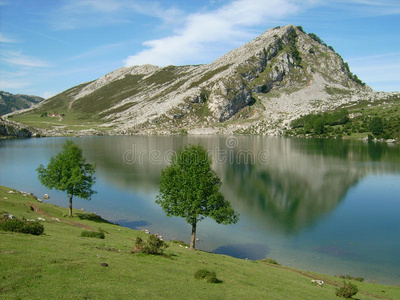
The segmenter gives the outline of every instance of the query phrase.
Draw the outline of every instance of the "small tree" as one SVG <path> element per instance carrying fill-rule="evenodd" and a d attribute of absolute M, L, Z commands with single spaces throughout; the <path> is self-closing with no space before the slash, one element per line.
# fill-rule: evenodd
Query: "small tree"
<path fill-rule="evenodd" d="M 225 200 L 219 189 L 221 185 L 221 181 L 217 174 L 211 168 L 211 159 L 205 149 L 200 145 L 191 145 L 180 150 L 173 156 L 171 165 L 162 170 L 160 182 L 160 192 L 155 202 L 159 204 L 168 216 L 176 216 L 183 217 L 192 227 L 190 249 L 194 249 L 197 223 L 206 217 L 210 217 L 220 224 L 230 224 L 238 222 L 238 214 L 234 211 L 229 202 Z"/>
<path fill-rule="evenodd" d="M 320 134 L 324 133 L 324 124 L 321 118 L 319 118 L 315 120 L 313 124 L 314 133 L 316 134 Z"/>
<path fill-rule="evenodd" d="M 90 200 L 92 194 L 97 193 L 90 188 L 95 182 L 94 172 L 95 174 L 95 166 L 86 162 L 86 161 L 82 154 L 82 149 L 80 148 L 70 140 L 67 140 L 63 147 L 63 151 L 58 154 L 55 158 L 52 156 L 46 169 L 41 164 L 37 169 L 39 180 L 45 186 L 50 189 L 54 189 L 66 192 L 69 197 L 69 216 L 72 217 L 72 201 L 74 195 L 85 199 Z"/>
<path fill-rule="evenodd" d="M 346 283 L 347 282 L 343 282 L 343 286 L 339 288 L 336 289 L 336 296 L 341 297 L 347 298 L 351 298 L 353 296 L 358 293 L 358 289 L 356 285 L 355 285 L 350 282 Z"/>
<path fill-rule="evenodd" d="M 376 117 L 372 118 L 369 124 L 369 128 L 372 133 L 373 134 L 377 137 L 382 134 L 383 130 L 383 123 L 381 118 L 379 117 Z"/>

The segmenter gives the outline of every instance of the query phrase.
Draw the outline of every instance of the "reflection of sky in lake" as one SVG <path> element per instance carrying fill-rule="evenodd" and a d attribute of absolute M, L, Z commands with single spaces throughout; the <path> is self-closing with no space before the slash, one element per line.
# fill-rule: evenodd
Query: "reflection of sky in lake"
<path fill-rule="evenodd" d="M 383 282 L 400 283 L 400 242 L 398 237 L 400 222 L 400 155 L 399 146 L 389 146 L 385 144 L 368 144 L 358 141 L 311 140 L 241 136 L 229 137 L 157 137 L 130 137 L 90 137 L 73 139 L 83 148 L 88 161 L 96 163 L 97 182 L 94 188 L 98 192 L 91 202 L 75 198 L 74 207 L 96 212 L 108 219 L 130 228 L 141 229 L 145 228 L 162 235 L 167 239 L 176 239 L 188 242 L 191 228 L 183 219 L 167 217 L 154 201 L 158 191 L 158 181 L 161 169 L 166 165 L 172 151 L 177 151 L 182 144 L 200 143 L 208 149 L 214 158 L 213 167 L 223 181 L 222 192 L 240 214 L 240 220 L 237 224 L 225 226 L 216 224 L 213 220 L 207 219 L 198 224 L 197 236 L 200 240 L 196 244 L 199 249 L 251 259 L 259 259 L 269 256 L 284 265 L 336 275 L 347 273 Z M 0 140 L 0 184 L 41 195 L 49 192 L 52 203 L 67 206 L 66 194 L 55 191 L 49 191 L 38 182 L 35 170 L 40 163 L 47 165 L 49 157 L 61 151 L 65 138 L 48 138 L 24 140 Z"/>

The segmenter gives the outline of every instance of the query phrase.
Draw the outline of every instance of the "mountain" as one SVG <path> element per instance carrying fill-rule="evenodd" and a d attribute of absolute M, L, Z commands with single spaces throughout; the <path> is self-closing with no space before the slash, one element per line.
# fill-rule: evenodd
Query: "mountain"
<path fill-rule="evenodd" d="M 0 92 L 0 116 L 3 115 L 19 110 L 28 108 L 44 100 L 45 99 L 37 96 L 18 94 L 12 94 L 7 92 L 1 91 Z"/>
<path fill-rule="evenodd" d="M 45 112 L 64 116 L 65 122 L 60 118 L 57 128 L 83 126 L 124 134 L 135 133 L 163 133 L 178 132 L 201 133 L 248 133 L 278 135 L 288 128 L 291 120 L 310 113 L 331 110 L 348 105 L 356 104 L 363 100 L 372 101 L 386 97 L 384 93 L 376 93 L 350 72 L 348 65 L 335 51 L 314 34 L 307 34 L 299 27 L 290 25 L 267 30 L 257 38 L 219 58 L 210 64 L 193 66 L 172 66 L 162 67 L 147 65 L 120 68 L 94 81 L 81 84 L 44 101 L 38 106 L 16 118 L 20 123 L 29 119 L 30 125 L 48 127 L 51 121 L 39 119 Z M 32 116 L 37 116 L 36 122 L 32 122 Z"/>

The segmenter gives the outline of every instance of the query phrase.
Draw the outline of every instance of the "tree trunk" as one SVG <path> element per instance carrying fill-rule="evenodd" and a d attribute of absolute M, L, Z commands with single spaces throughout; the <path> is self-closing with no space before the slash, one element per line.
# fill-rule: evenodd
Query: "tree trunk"
<path fill-rule="evenodd" d="M 192 224 L 192 230 L 191 237 L 190 248 L 191 250 L 195 249 L 195 245 L 196 233 L 196 224 L 197 226 L 196 222 Z"/>
<path fill-rule="evenodd" d="M 73 194 L 70 195 L 69 204 L 69 217 L 72 217 L 72 202 Z"/>

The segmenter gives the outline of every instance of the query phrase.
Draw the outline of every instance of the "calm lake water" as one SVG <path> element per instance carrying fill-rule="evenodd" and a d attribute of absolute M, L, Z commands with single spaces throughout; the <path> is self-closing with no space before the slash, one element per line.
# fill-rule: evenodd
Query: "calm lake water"
<path fill-rule="evenodd" d="M 222 192 L 240 214 L 240 221 L 234 225 L 219 225 L 207 218 L 198 224 L 197 237 L 201 240 L 195 245 L 198 249 L 256 260 L 271 257 L 283 265 L 306 270 L 336 275 L 350 275 L 389 284 L 400 284 L 400 146 L 357 141 L 281 138 L 245 136 L 223 137 L 215 136 L 158 137 L 154 136 L 74 137 L 74 142 L 81 146 L 88 161 L 96 164 L 97 181 L 94 188 L 97 192 L 89 202 L 75 197 L 74 207 L 96 212 L 107 219 L 134 229 L 148 229 L 153 233 L 161 234 L 165 239 L 189 241 L 191 229 L 182 218 L 167 217 L 155 203 L 161 169 L 168 165 L 171 155 L 183 145 L 200 143 L 208 149 L 213 158 L 213 167 L 223 181 Z M 66 138 L 40 138 L 42 139 L 0 140 L 0 184 L 33 193 L 41 198 L 44 193 L 51 194 L 48 202 L 67 207 L 68 203 L 67 196 L 60 192 L 48 190 L 39 183 L 35 169 L 41 164 L 47 165 L 49 158 L 61 151 Z"/>

